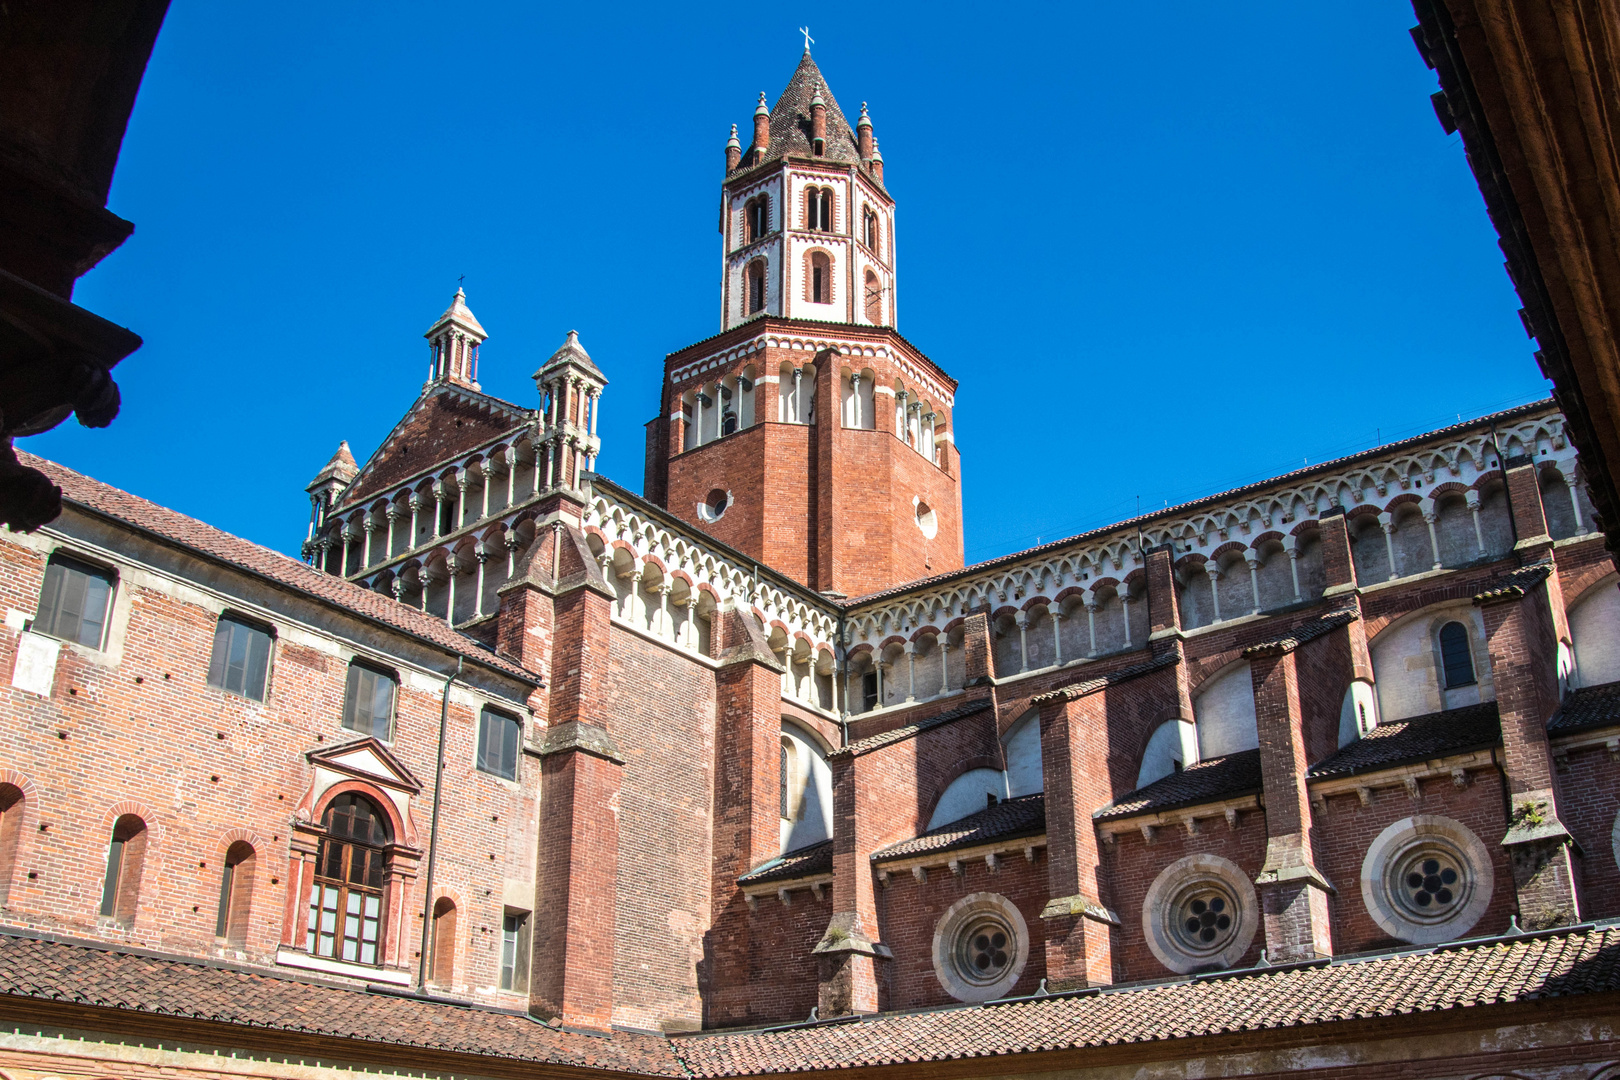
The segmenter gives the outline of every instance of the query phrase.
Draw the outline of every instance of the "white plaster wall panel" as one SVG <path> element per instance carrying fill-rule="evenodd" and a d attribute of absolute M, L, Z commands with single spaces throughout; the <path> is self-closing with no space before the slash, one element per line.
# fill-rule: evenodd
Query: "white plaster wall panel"
<path fill-rule="evenodd" d="M 1568 622 L 1574 646 L 1577 685 L 1594 686 L 1620 680 L 1620 596 L 1619 579 L 1611 575 L 1581 595 L 1568 611 Z"/>
<path fill-rule="evenodd" d="M 1007 767 L 1008 796 L 1015 797 L 1044 791 L 1044 777 L 1042 763 L 1039 714 L 1038 709 L 1032 709 L 1013 724 L 1004 738 L 1004 750 Z"/>
<path fill-rule="evenodd" d="M 1504 484 L 1494 481 L 1482 488 L 1481 509 L 1481 530 L 1484 536 L 1487 553 L 1490 557 L 1499 558 L 1511 552 L 1514 541 L 1513 527 Z"/>
<path fill-rule="evenodd" d="M 1153 732 L 1144 751 L 1136 783 L 1136 788 L 1141 788 L 1199 760 L 1196 727 L 1181 720 L 1171 720 L 1163 723 Z"/>
<path fill-rule="evenodd" d="M 1199 760 L 1224 756 L 1236 752 L 1258 748 L 1257 721 L 1249 663 L 1241 662 L 1229 666 L 1204 684 L 1194 699 Z"/>
<path fill-rule="evenodd" d="M 1349 524 L 1351 539 L 1352 556 L 1358 582 L 1364 585 L 1385 581 L 1391 577 L 1391 567 L 1384 533 L 1377 519 L 1369 515 L 1364 515 L 1351 520 Z"/>
<path fill-rule="evenodd" d="M 833 809 L 831 772 L 820 744 L 814 737 L 795 725 L 783 723 L 782 737 L 791 742 L 794 750 L 785 764 L 797 774 L 789 778 L 791 791 L 802 791 L 802 804 L 795 819 L 782 821 L 782 852 L 790 852 L 824 840 L 832 835 L 832 815 Z"/>
<path fill-rule="evenodd" d="M 1481 556 L 1478 537 L 1474 526 L 1473 515 L 1463 493 L 1447 493 L 1436 500 L 1437 519 L 1434 527 L 1439 541 L 1442 566 L 1452 568 L 1478 560 Z"/>
<path fill-rule="evenodd" d="M 1474 606 L 1451 604 L 1423 610 L 1384 629 L 1369 644 L 1376 685 L 1379 721 L 1388 723 L 1481 701 L 1494 700 L 1482 617 Z M 1449 621 L 1461 622 L 1467 629 L 1477 684 L 1472 688 L 1445 690 L 1442 685 L 1437 636 L 1441 627 Z"/>
<path fill-rule="evenodd" d="M 953 780 L 938 799 L 925 830 L 931 830 L 985 809 L 991 802 L 992 797 L 998 801 L 1009 797 L 1007 774 L 995 769 L 981 768 L 969 770 Z"/>
<path fill-rule="evenodd" d="M 1409 503 L 1401 506 L 1392 514 L 1395 530 L 1389 540 L 1395 551 L 1397 572 L 1402 577 L 1427 572 L 1433 569 L 1435 561 L 1427 523 L 1417 505 Z"/>
<path fill-rule="evenodd" d="M 1574 501 L 1569 487 L 1555 470 L 1545 470 L 1541 475 L 1541 496 L 1549 534 L 1555 539 L 1564 539 L 1585 531 L 1586 519 L 1582 519 L 1581 526 L 1577 525 Z"/>

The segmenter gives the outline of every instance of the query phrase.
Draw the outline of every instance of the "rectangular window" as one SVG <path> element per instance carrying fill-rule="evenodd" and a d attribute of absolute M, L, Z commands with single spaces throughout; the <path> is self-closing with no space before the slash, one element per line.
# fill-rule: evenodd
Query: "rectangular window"
<path fill-rule="evenodd" d="M 265 700 L 268 668 L 272 637 L 267 631 L 228 616 L 222 616 L 217 624 L 208 676 L 208 685 L 258 701 Z"/>
<path fill-rule="evenodd" d="M 119 887 L 126 841 L 115 834 L 110 844 L 103 894 L 99 913 L 105 917 L 116 917 Z"/>
<path fill-rule="evenodd" d="M 878 706 L 878 672 L 869 670 L 862 675 L 861 684 L 864 707 L 863 711 L 870 711 Z"/>
<path fill-rule="evenodd" d="M 226 938 L 230 926 L 230 916 L 232 907 L 235 866 L 227 862 L 223 871 L 220 897 L 216 919 L 216 938 Z"/>
<path fill-rule="evenodd" d="M 37 615 L 32 628 L 38 632 L 96 649 L 102 648 L 105 628 L 114 579 L 110 572 L 62 556 L 53 556 L 47 567 Z"/>
<path fill-rule="evenodd" d="M 508 912 L 503 916 L 500 980 L 500 989 L 523 992 L 527 990 L 529 959 L 529 916 L 527 912 Z"/>
<path fill-rule="evenodd" d="M 511 780 L 516 779 L 521 728 L 521 721 L 485 707 L 480 716 L 476 764 L 478 770 Z"/>
<path fill-rule="evenodd" d="M 389 675 L 358 664 L 351 664 L 348 675 L 342 726 L 384 740 L 390 739 L 395 695 L 395 680 Z"/>

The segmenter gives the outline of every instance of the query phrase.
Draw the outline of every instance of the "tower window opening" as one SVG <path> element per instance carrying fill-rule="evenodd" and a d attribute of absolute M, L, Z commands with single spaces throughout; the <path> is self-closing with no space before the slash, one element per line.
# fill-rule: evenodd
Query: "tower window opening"
<path fill-rule="evenodd" d="M 864 290 L 865 312 L 867 321 L 874 325 L 883 325 L 883 292 L 881 284 L 877 276 L 870 270 L 866 270 L 864 278 Z"/>
<path fill-rule="evenodd" d="M 825 252 L 811 252 L 809 260 L 810 278 L 809 282 L 811 302 L 824 304 L 832 302 L 831 273 L 831 259 Z"/>
<path fill-rule="evenodd" d="M 807 188 L 807 229 L 814 231 L 832 231 L 833 194 L 830 188 Z"/>
<path fill-rule="evenodd" d="M 879 232 L 877 215 L 868 209 L 864 216 L 864 235 L 865 245 L 875 254 L 879 252 Z"/>
<path fill-rule="evenodd" d="M 752 243 L 762 238 L 768 231 L 768 203 L 766 197 L 760 196 L 747 202 L 744 209 L 745 243 Z"/>
<path fill-rule="evenodd" d="M 746 286 L 747 314 L 755 314 L 765 309 L 765 266 L 762 260 L 749 263 L 746 273 Z"/>

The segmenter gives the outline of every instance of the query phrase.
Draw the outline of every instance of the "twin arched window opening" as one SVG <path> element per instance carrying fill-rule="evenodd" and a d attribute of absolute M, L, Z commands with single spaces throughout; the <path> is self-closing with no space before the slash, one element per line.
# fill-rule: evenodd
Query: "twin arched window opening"
<path fill-rule="evenodd" d="M 744 207 L 744 244 L 751 244 L 769 233 L 769 208 L 768 197 L 761 195 L 747 201 Z"/>
<path fill-rule="evenodd" d="M 810 187 L 806 189 L 806 228 L 812 231 L 834 232 L 833 218 L 834 202 L 833 191 L 829 188 Z"/>

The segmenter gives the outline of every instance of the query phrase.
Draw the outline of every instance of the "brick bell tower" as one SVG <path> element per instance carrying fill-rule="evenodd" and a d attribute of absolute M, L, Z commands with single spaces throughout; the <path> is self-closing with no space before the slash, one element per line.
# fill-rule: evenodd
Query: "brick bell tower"
<path fill-rule="evenodd" d="M 894 206 L 866 105 L 852 129 L 807 49 L 774 108 L 760 94 L 750 144 L 744 149 L 733 124 L 721 193 L 721 334 L 667 356 L 660 415 L 647 426 L 646 496 L 716 538 L 820 591 L 858 596 L 963 566 L 959 456 L 950 423 L 957 383 L 897 332 Z"/>

